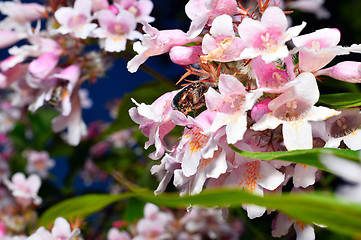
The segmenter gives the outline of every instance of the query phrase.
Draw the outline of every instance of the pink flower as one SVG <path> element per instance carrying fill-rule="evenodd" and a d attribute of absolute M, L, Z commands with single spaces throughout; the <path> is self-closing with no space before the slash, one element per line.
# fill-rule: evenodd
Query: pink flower
<path fill-rule="evenodd" d="M 208 110 L 216 112 L 216 116 L 210 128 L 205 130 L 206 134 L 215 132 L 223 126 L 226 126 L 227 143 L 233 144 L 243 139 L 243 135 L 247 128 L 247 110 L 251 109 L 257 99 L 262 93 L 260 92 L 248 93 L 242 83 L 233 76 L 231 75 L 222 74 L 219 78 L 218 88 L 220 93 L 212 88 L 209 88 L 206 94 L 206 102 Z"/>
<path fill-rule="evenodd" d="M 23 39 L 27 37 L 27 34 L 8 30 L 0 30 L 0 48 L 5 48 L 10 46 L 22 39 Z"/>
<path fill-rule="evenodd" d="M 293 69 L 294 66 L 292 60 L 292 56 L 288 56 L 283 61 L 266 63 L 260 56 L 252 60 L 251 64 L 253 73 L 256 79 L 259 90 L 264 92 L 275 93 L 280 93 L 284 92 L 288 88 L 289 88 L 291 84 L 286 84 L 294 81 L 295 75 Z"/>
<path fill-rule="evenodd" d="M 271 100 L 272 99 L 267 98 L 258 103 L 254 105 L 251 111 L 251 116 L 253 120 L 257 122 L 258 121 L 262 118 L 262 116 L 270 111 L 268 107 L 268 105 Z"/>
<path fill-rule="evenodd" d="M 92 0 L 92 12 L 99 12 L 97 11 L 108 9 L 110 6 L 108 0 Z"/>
<path fill-rule="evenodd" d="M 305 149 L 311 149 L 313 145 L 312 136 L 312 129 L 309 121 L 320 121 L 339 114 L 340 112 L 324 107 L 315 107 L 314 105 L 318 100 L 319 96 L 319 92 L 315 78 L 313 74 L 305 72 L 297 76 L 294 86 L 293 86 L 273 100 L 268 105 L 268 107 L 272 112 L 266 114 L 250 128 L 256 131 L 262 131 L 266 129 L 275 129 L 278 125 L 283 124 L 282 129 L 284 141 L 284 144 L 288 150 Z"/>
<path fill-rule="evenodd" d="M 315 234 L 313 225 L 304 223 L 291 218 L 284 214 L 280 213 L 279 213 L 274 220 L 272 224 L 272 236 L 275 237 L 281 237 L 287 234 L 289 230 L 289 228 L 293 225 L 295 229 L 297 235 L 297 239 L 302 240 L 316 239 L 315 238 Z"/>
<path fill-rule="evenodd" d="M 139 128 L 145 136 L 149 137 L 149 141 L 145 143 L 146 150 L 150 145 L 155 144 L 156 151 L 152 153 L 149 157 L 153 159 L 158 159 L 164 155 L 165 147 L 163 141 L 164 136 L 170 132 L 176 125 L 170 120 L 170 114 L 173 110 L 171 105 L 174 97 L 177 91 L 173 91 L 165 94 L 160 97 L 153 103 L 151 105 L 141 104 L 137 103 L 134 99 L 133 101 L 137 106 L 130 109 L 129 113 L 132 120 L 137 123 L 140 124 Z"/>
<path fill-rule="evenodd" d="M 226 14 L 231 16 L 237 12 L 237 1 L 233 0 L 191 0 L 185 5 L 185 10 L 188 17 L 192 20 L 190 28 L 187 33 L 190 38 L 194 38 L 198 36 L 202 31 L 205 25 L 212 22 L 214 18 L 221 15 Z"/>
<path fill-rule="evenodd" d="M 225 62 L 234 61 L 241 53 L 244 48 L 241 38 L 235 36 L 235 33 L 233 27 L 232 18 L 228 15 L 224 14 L 215 18 L 213 22 L 210 30 L 210 34 L 207 33 L 204 37 L 202 43 L 202 49 L 204 54 L 208 54 L 205 56 L 201 56 L 202 62 L 213 61 L 218 61 Z"/>
<path fill-rule="evenodd" d="M 318 70 L 322 68 L 328 64 L 336 55 L 344 53 L 341 49 L 336 48 L 336 46 L 340 40 L 340 31 L 337 29 L 324 28 L 316 31 L 312 33 L 299 36 L 292 39 L 295 46 L 299 48 L 299 66 L 301 70 L 306 71 L 313 72 Z"/>
<path fill-rule="evenodd" d="M 281 9 L 277 7 L 268 7 L 262 15 L 261 22 L 250 18 L 245 18 L 238 27 L 238 32 L 246 47 L 241 54 L 239 58 L 244 59 L 254 58 L 261 55 L 263 60 L 267 63 L 287 57 L 289 53 L 285 42 L 286 42 L 299 34 L 306 24 L 305 22 L 298 26 L 287 29 L 287 20 L 285 15 Z"/>
<path fill-rule="evenodd" d="M 91 15 L 92 1 L 88 0 L 76 0 L 74 3 L 74 8 L 68 7 L 63 7 L 58 9 L 54 14 L 55 18 L 59 22 L 61 26 L 57 30 L 59 33 L 64 34 L 72 33 L 78 38 L 86 39 L 89 35 L 97 26 L 96 24 L 90 23 L 92 19 L 91 20 Z"/>
<path fill-rule="evenodd" d="M 26 151 L 24 155 L 27 159 L 26 171 L 29 173 L 36 173 L 40 175 L 41 177 L 46 178 L 48 174 L 49 169 L 53 168 L 55 164 L 54 160 L 50 158 L 48 152 L 44 151 L 40 151 L 40 152 L 32 150 L 28 150 L 30 151 Z"/>
<path fill-rule="evenodd" d="M 32 77 L 27 81 L 30 86 L 34 88 L 40 88 L 42 84 L 39 80 L 33 80 L 32 78 L 39 79 L 41 80 L 47 77 L 54 70 L 58 63 L 59 59 L 59 55 L 55 54 L 51 52 L 46 52 L 48 53 L 44 53 L 36 59 L 32 61 L 29 65 L 28 71 L 31 75 Z"/>
<path fill-rule="evenodd" d="M 142 35 L 137 31 L 135 30 L 137 25 L 135 17 L 129 12 L 124 10 L 120 10 L 116 16 L 111 10 L 102 10 L 97 12 L 97 16 L 99 23 L 100 27 L 93 31 L 96 36 L 100 38 L 105 38 L 104 49 L 109 52 L 119 52 L 125 50 L 126 44 L 127 39 L 133 40 L 140 37 Z"/>
<path fill-rule="evenodd" d="M 10 182 L 8 179 L 5 179 L 5 182 L 4 182 L 9 189 L 11 191 L 17 202 L 25 207 L 29 206 L 33 203 L 37 205 L 39 205 L 42 201 L 42 199 L 37 195 L 39 189 L 41 185 L 41 181 L 39 176 L 34 174 L 31 174 L 27 179 L 23 173 L 18 172 L 13 175 Z"/>
<path fill-rule="evenodd" d="M 77 92 L 74 92 L 71 97 L 71 110 L 70 114 L 66 116 L 60 115 L 52 120 L 52 128 L 54 132 L 60 132 L 67 128 L 67 133 L 65 137 L 68 144 L 74 146 L 78 145 L 82 137 L 87 135 L 87 131 L 86 126 L 82 118 L 82 114 L 81 107 L 80 98 Z"/>
<path fill-rule="evenodd" d="M 149 15 L 151 12 L 153 8 L 154 3 L 150 0 L 115 0 L 115 3 L 123 9 L 133 14 L 137 21 L 138 22 L 153 22 L 155 19 Z"/>
<path fill-rule="evenodd" d="M 131 240 L 131 236 L 125 231 L 119 231 L 116 227 L 115 229 L 114 227 L 110 229 L 107 234 L 107 240 Z"/>
<path fill-rule="evenodd" d="M 173 152 L 169 154 L 166 153 L 164 157 L 162 158 L 161 163 L 160 165 L 153 165 L 151 169 L 151 171 L 152 175 L 156 175 L 158 177 L 157 178 L 161 179 L 159 184 L 157 188 L 154 192 L 155 196 L 156 195 L 163 193 L 171 180 L 173 176 L 176 169 L 180 169 L 181 167 L 180 163 L 175 161 L 175 152 Z"/>
<path fill-rule="evenodd" d="M 275 190 L 278 187 L 283 183 L 284 179 L 284 175 L 273 167 L 269 162 L 260 160 L 248 159 L 236 154 L 234 165 L 235 169 L 233 169 L 224 181 L 224 186 L 229 186 L 240 187 L 255 194 L 263 196 L 264 192 L 264 189 L 271 191 Z M 248 217 L 252 219 L 263 215 L 266 209 L 265 207 L 256 206 L 254 205 L 248 204 L 244 206 L 247 210 Z M 236 147 L 242 150 L 248 151 L 252 151 L 252 149 L 249 145 L 242 142 L 236 143 Z"/>
<path fill-rule="evenodd" d="M 172 48 L 171 49 L 169 53 L 169 54 L 171 61 L 177 64 L 182 65 L 190 65 L 199 62 L 199 58 L 202 54 L 203 56 L 202 47 L 200 46 L 187 46 L 189 47 L 183 46 L 176 46 Z"/>
<path fill-rule="evenodd" d="M 13 29 L 19 29 L 24 30 L 27 23 L 44 17 L 46 12 L 46 7 L 37 3 L 22 3 L 15 1 L 4 1 L 0 3 L 0 12 L 4 15 L 8 16 L 0 22 L 0 29 L 6 30 Z"/>
<path fill-rule="evenodd" d="M 181 196 L 188 194 L 192 195 L 197 194 L 201 192 L 205 183 L 209 179 L 219 179 L 220 175 L 226 172 L 228 168 L 228 164 L 226 158 L 226 152 L 224 149 L 220 149 L 215 151 L 213 157 L 209 158 L 202 158 L 199 163 L 196 173 L 190 177 L 186 177 L 181 169 L 176 169 L 174 172 L 174 185 L 180 189 L 181 189 Z"/>
<path fill-rule="evenodd" d="M 181 163 L 181 167 L 183 175 L 186 177 L 192 176 L 196 173 L 201 160 L 205 158 L 211 158 L 214 156 L 214 152 L 218 149 L 217 141 L 215 140 L 213 135 L 206 135 L 202 133 L 209 128 L 215 116 L 215 113 L 206 110 L 199 114 L 195 119 L 189 116 L 187 117 L 182 113 L 178 111 L 174 111 L 172 114 L 172 121 L 178 125 L 186 126 L 185 130 L 179 144 L 176 149 L 176 161 Z"/>
<path fill-rule="evenodd" d="M 75 228 L 72 232 L 71 229 L 70 224 L 64 218 L 60 217 L 59 217 L 55 219 L 54 226 L 51 231 L 51 233 L 43 227 L 41 227 L 34 233 L 30 236 L 29 235 L 28 240 L 55 240 L 62 239 L 67 240 L 74 239 L 80 234 L 80 230 Z"/>
<path fill-rule="evenodd" d="M 361 117 L 360 110 L 355 108 L 351 109 L 342 109 L 340 115 L 336 116 L 326 119 L 325 124 L 325 128 L 322 129 L 327 136 L 327 137 L 322 139 L 326 142 L 325 147 L 335 148 L 339 147 L 342 141 L 352 150 L 361 150 Z"/>
<path fill-rule="evenodd" d="M 321 6 L 324 4 L 325 0 L 297 0 L 293 1 L 287 2 L 287 7 L 291 9 L 297 9 L 304 12 L 311 13 L 315 14 L 318 19 L 325 19 L 330 18 L 330 12 L 325 8 Z"/>
<path fill-rule="evenodd" d="M 173 215 L 165 212 L 161 212 L 157 206 L 151 203 L 147 203 L 144 208 L 144 218 L 140 219 L 137 224 L 136 228 L 138 235 L 133 238 L 134 240 L 151 239 L 151 238 L 158 239 L 162 239 L 162 235 L 163 237 L 167 236 L 166 230 L 171 228 L 171 224 L 175 222 Z"/>
<path fill-rule="evenodd" d="M 334 66 L 324 69 L 322 69 L 316 72 L 315 75 L 316 76 L 324 75 L 327 76 L 343 81 L 353 83 L 361 83 L 361 62 L 349 61 L 345 61 L 339 63 Z"/>
<path fill-rule="evenodd" d="M 190 42 L 196 41 L 198 39 L 189 39 L 187 35 L 183 31 L 179 30 L 170 30 L 158 31 L 156 28 L 152 27 L 146 22 L 142 22 L 144 26 L 143 25 L 143 30 L 146 34 L 140 37 L 141 42 L 135 42 L 133 46 L 134 50 L 139 54 L 129 61 L 127 65 L 128 71 L 132 72 L 136 72 L 140 65 L 142 64 L 151 56 L 159 55 L 168 52 L 172 47 L 184 45 Z"/>

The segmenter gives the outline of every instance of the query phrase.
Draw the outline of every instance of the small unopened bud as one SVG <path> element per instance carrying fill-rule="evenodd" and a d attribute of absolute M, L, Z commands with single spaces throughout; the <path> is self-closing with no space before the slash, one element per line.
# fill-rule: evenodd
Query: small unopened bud
<path fill-rule="evenodd" d="M 200 56 L 203 55 L 201 46 L 192 46 L 188 47 L 180 46 L 175 46 L 170 50 L 169 55 L 171 60 L 175 63 L 181 65 L 188 65 L 196 63 L 198 63 L 199 59 Z"/>

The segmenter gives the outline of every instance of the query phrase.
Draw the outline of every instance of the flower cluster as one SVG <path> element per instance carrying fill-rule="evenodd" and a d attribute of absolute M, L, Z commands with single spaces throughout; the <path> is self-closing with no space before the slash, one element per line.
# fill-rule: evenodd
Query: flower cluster
<path fill-rule="evenodd" d="M 136 30 L 137 24 L 141 22 L 145 24 L 155 19 L 149 15 L 154 5 L 150 0 L 135 0 L 125 1 L 119 0 L 110 5 L 107 0 L 96 1 L 76 0 L 73 6 L 64 6 L 60 3 L 46 7 L 36 3 L 24 3 L 8 1 L 0 3 L 1 13 L 7 17 L 0 22 L 1 27 L 0 36 L 0 48 L 6 48 L 22 40 L 26 40 L 28 44 L 10 47 L 8 51 L 10 56 L 0 62 L 0 87 L 6 90 L 7 96 L 1 100 L 1 105 L 8 108 L 6 112 L 9 116 L 2 116 L 2 118 L 17 120 L 22 116 L 16 112 L 26 107 L 33 112 L 44 105 L 53 106 L 60 112 L 59 116 L 52 120 L 52 126 L 55 133 L 68 129 L 66 140 L 71 145 L 78 145 L 82 137 L 86 135 L 86 128 L 82 119 L 81 108 L 91 108 L 91 102 L 81 86 L 84 81 L 89 79 L 93 81 L 102 76 L 109 67 L 113 58 L 108 52 L 119 52 L 124 51 L 128 40 L 134 40 L 141 37 L 141 33 Z M 98 45 L 98 50 L 89 52 L 84 49 L 90 45 Z M 11 121 L 2 127 L 5 133 L 11 129 Z M 46 18 L 45 27 L 41 24 Z M 99 47 L 106 51 L 101 51 Z"/>
<path fill-rule="evenodd" d="M 300 35 L 307 23 L 292 27 L 288 27 L 287 17 L 280 7 L 258 1 L 258 11 L 246 9 L 235 0 L 206 1 L 202 0 L 189 0 L 185 10 L 192 23 L 186 35 L 193 40 L 192 44 L 174 41 L 172 37 L 167 38 L 169 30 L 159 31 L 152 35 L 148 24 L 144 24 L 146 34 L 133 47 L 139 54 L 128 63 L 128 70 L 132 72 L 149 56 L 169 52 L 170 59 L 175 63 L 184 66 L 187 71 L 182 80 L 193 74 L 200 78 L 180 90 L 166 93 L 150 105 L 134 102 L 138 106 L 129 110 L 131 118 L 139 125 L 139 128 L 149 139 L 144 148 L 154 144 L 155 150 L 149 157 L 153 159 L 161 159 L 161 164 L 154 166 L 151 171 L 160 177 L 161 181 L 155 193 L 162 193 L 172 179 L 175 186 L 180 190 L 180 195 L 200 193 L 204 187 L 210 188 L 226 186 L 245 189 L 255 194 L 262 195 L 271 192 L 282 192 L 282 188 L 293 179 L 293 191 L 303 190 L 314 184 L 319 177 L 320 171 L 314 167 L 286 162 L 249 159 L 238 155 L 229 145 L 248 152 L 264 152 L 287 151 L 320 147 L 339 147 L 342 140 L 351 150 L 361 150 L 359 130 L 361 125 L 359 109 L 336 110 L 321 106 L 315 106 L 320 96 L 317 81 L 321 76 L 327 76 L 343 81 L 354 83 L 361 83 L 361 62 L 347 61 L 325 68 L 336 56 L 348 54 L 352 52 L 360 53 L 360 45 L 345 47 L 337 45 L 340 40 L 340 30 L 332 28 L 324 28 L 308 34 Z M 167 136 L 175 126 L 180 126 L 185 129 L 178 143 L 169 146 Z M 250 218 L 262 216 L 267 208 L 253 205 L 244 205 Z M 304 231 L 305 239 L 315 238 L 311 225 L 311 230 Z M 274 231 L 275 237 L 287 233 Z M 138 52 L 139 46 L 144 47 Z"/>
<path fill-rule="evenodd" d="M 236 220 L 229 225 L 225 220 L 221 209 L 209 208 L 210 209 L 195 207 L 188 213 L 186 212 L 183 217 L 177 219 L 171 211 L 167 210 L 160 210 L 155 204 L 147 203 L 144 208 L 144 217 L 137 222 L 134 233 L 130 234 L 124 230 L 120 231 L 117 227 L 113 227 L 108 231 L 107 240 L 113 240 L 122 239 L 126 240 L 159 239 L 228 239 L 238 240 L 243 227 L 242 222 Z"/>

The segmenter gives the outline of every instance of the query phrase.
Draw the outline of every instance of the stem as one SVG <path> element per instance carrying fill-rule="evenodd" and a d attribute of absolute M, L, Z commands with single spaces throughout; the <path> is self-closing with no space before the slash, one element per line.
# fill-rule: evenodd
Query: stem
<path fill-rule="evenodd" d="M 141 64 L 139 67 L 139 68 L 148 74 L 161 82 L 162 82 L 166 84 L 174 86 L 174 82 L 168 78 L 161 74 L 145 64 Z M 122 54 L 122 56 L 121 56 L 124 60 L 129 61 L 136 55 L 129 53 L 128 49 L 125 53 L 126 54 Z"/>

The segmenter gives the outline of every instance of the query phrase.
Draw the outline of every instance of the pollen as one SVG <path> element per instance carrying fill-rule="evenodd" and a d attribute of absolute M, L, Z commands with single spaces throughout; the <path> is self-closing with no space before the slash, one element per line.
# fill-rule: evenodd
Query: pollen
<path fill-rule="evenodd" d="M 319 51 L 320 49 L 320 42 L 318 41 L 312 41 L 312 49 L 316 50 L 314 51 Z"/>
<path fill-rule="evenodd" d="M 200 170 L 207 166 L 212 162 L 214 158 L 210 158 L 206 159 L 202 159 L 200 162 L 199 166 Z"/>
<path fill-rule="evenodd" d="M 252 192 L 256 189 L 257 181 L 258 179 L 262 179 L 264 175 L 260 174 L 260 161 L 254 161 L 252 162 L 248 162 L 245 164 L 244 181 L 240 182 L 243 184 L 244 183 L 246 189 Z"/>
<path fill-rule="evenodd" d="M 209 137 L 201 133 L 202 129 L 196 126 L 195 126 L 187 132 L 187 134 L 190 135 L 191 139 L 189 142 L 189 148 L 192 154 L 199 151 L 199 150 L 207 144 Z M 188 136 L 184 136 L 186 137 Z"/>
<path fill-rule="evenodd" d="M 305 228 L 304 223 L 300 221 L 295 221 L 295 225 L 302 229 L 302 232 Z"/>

